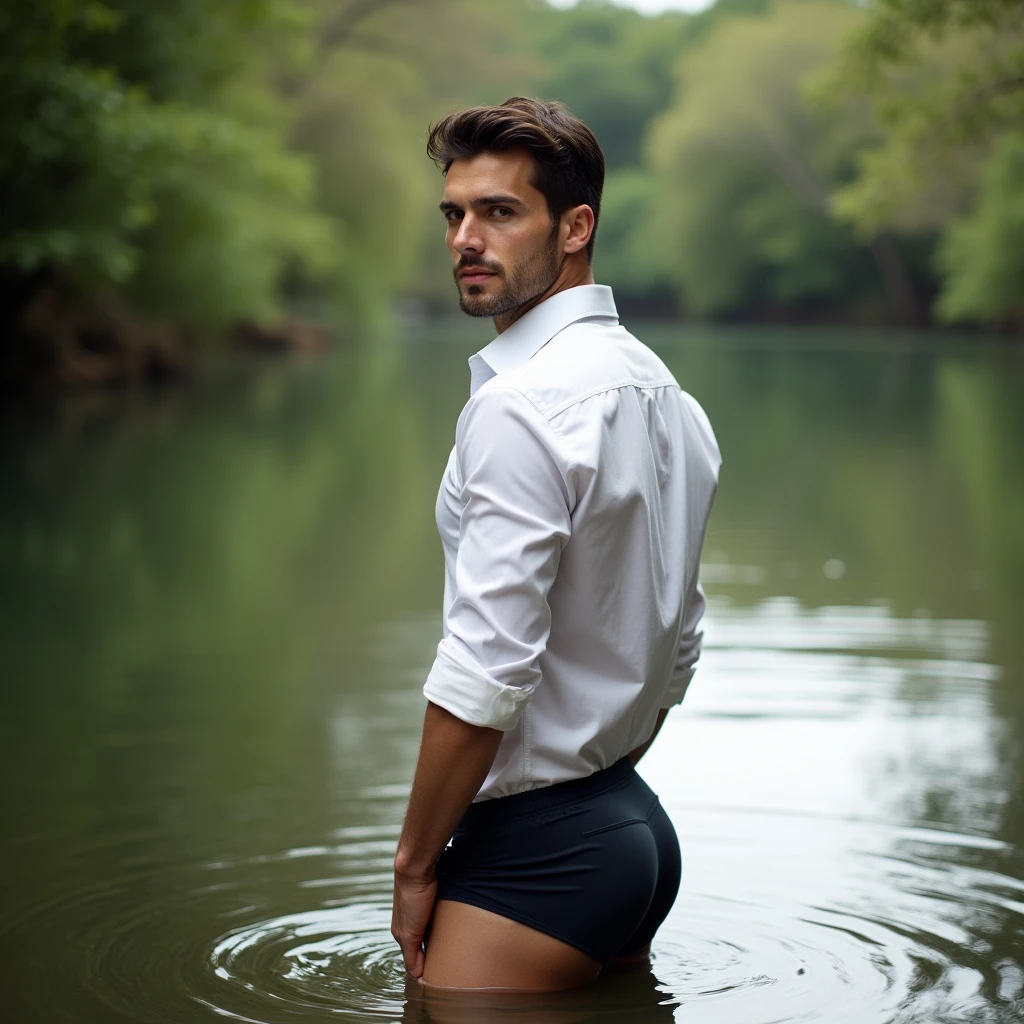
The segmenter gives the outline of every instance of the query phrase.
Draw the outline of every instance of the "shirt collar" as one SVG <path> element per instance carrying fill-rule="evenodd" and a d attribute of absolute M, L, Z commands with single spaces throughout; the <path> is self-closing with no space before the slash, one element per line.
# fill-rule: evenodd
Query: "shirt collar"
<path fill-rule="evenodd" d="M 570 325 L 584 319 L 597 318 L 619 320 L 611 288 L 605 285 L 590 284 L 573 287 L 556 293 L 532 308 L 486 346 L 469 358 L 472 396 L 485 381 L 525 363 L 556 335 Z"/>

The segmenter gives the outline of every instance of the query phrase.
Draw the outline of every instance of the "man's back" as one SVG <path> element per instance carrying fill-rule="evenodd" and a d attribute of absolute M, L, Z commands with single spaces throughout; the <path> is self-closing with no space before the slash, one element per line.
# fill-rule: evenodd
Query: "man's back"
<path fill-rule="evenodd" d="M 659 709 L 680 701 L 699 650 L 698 622 L 704 606 L 697 579 L 700 550 L 717 482 L 720 457 L 711 427 L 698 402 L 683 392 L 660 358 L 617 323 L 609 289 L 596 285 L 567 290 L 529 314 L 479 355 L 503 368 L 478 385 L 459 420 L 455 446 L 440 490 L 437 513 L 446 553 L 445 641 L 477 663 L 496 684 L 514 688 L 514 713 L 487 722 L 506 731 L 476 802 L 584 776 L 609 766 L 650 737 Z M 488 505 L 475 533 L 487 539 L 468 550 L 460 542 L 460 525 L 475 490 Z M 443 704 L 448 692 L 428 679 L 426 695 Z"/>

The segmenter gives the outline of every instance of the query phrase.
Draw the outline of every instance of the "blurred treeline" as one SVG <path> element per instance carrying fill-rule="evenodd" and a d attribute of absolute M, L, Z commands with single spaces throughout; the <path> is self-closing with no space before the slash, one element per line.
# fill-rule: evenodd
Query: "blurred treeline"
<path fill-rule="evenodd" d="M 454 295 L 436 207 L 441 178 L 423 152 L 428 123 L 455 107 L 523 94 L 560 98 L 593 128 L 607 154 L 608 174 L 595 261 L 596 278 L 614 286 L 621 305 L 636 312 L 697 318 L 952 322 L 1020 328 L 1024 321 L 1024 1 L 1011 0 L 722 0 L 704 13 L 649 16 L 597 0 L 564 11 L 530 0 L 8 0 L 0 8 L 0 313 L 5 335 L 0 377 L 19 386 L 40 376 L 75 381 L 176 368 L 184 353 L 217 338 L 254 336 L 305 308 L 339 325 L 380 325 L 396 307 L 427 313 L 451 311 Z"/>

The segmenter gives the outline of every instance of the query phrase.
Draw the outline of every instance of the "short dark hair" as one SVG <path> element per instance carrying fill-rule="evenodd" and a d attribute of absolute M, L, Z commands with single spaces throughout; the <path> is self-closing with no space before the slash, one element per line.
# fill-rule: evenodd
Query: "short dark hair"
<path fill-rule="evenodd" d="M 530 152 L 536 162 L 532 184 L 545 196 L 553 224 L 569 208 L 584 204 L 590 206 L 594 215 L 594 229 L 586 247 L 588 262 L 592 260 L 605 173 L 604 154 L 591 130 L 558 101 L 545 101 L 522 97 L 512 97 L 500 105 L 474 107 L 449 115 L 431 127 L 427 144 L 428 154 L 445 174 L 456 159 L 471 158 L 485 152 L 498 153 L 521 147 Z"/>

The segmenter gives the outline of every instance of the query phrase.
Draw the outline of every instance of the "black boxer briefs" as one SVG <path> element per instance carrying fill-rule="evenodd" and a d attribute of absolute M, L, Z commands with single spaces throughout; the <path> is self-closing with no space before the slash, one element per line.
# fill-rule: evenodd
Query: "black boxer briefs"
<path fill-rule="evenodd" d="M 606 965 L 616 956 L 633 954 L 647 945 L 670 910 L 680 886 L 681 862 L 677 835 L 656 794 L 636 771 L 628 756 L 589 776 L 470 804 L 436 866 L 439 898 L 471 904 L 519 922 L 574 946 Z"/>

